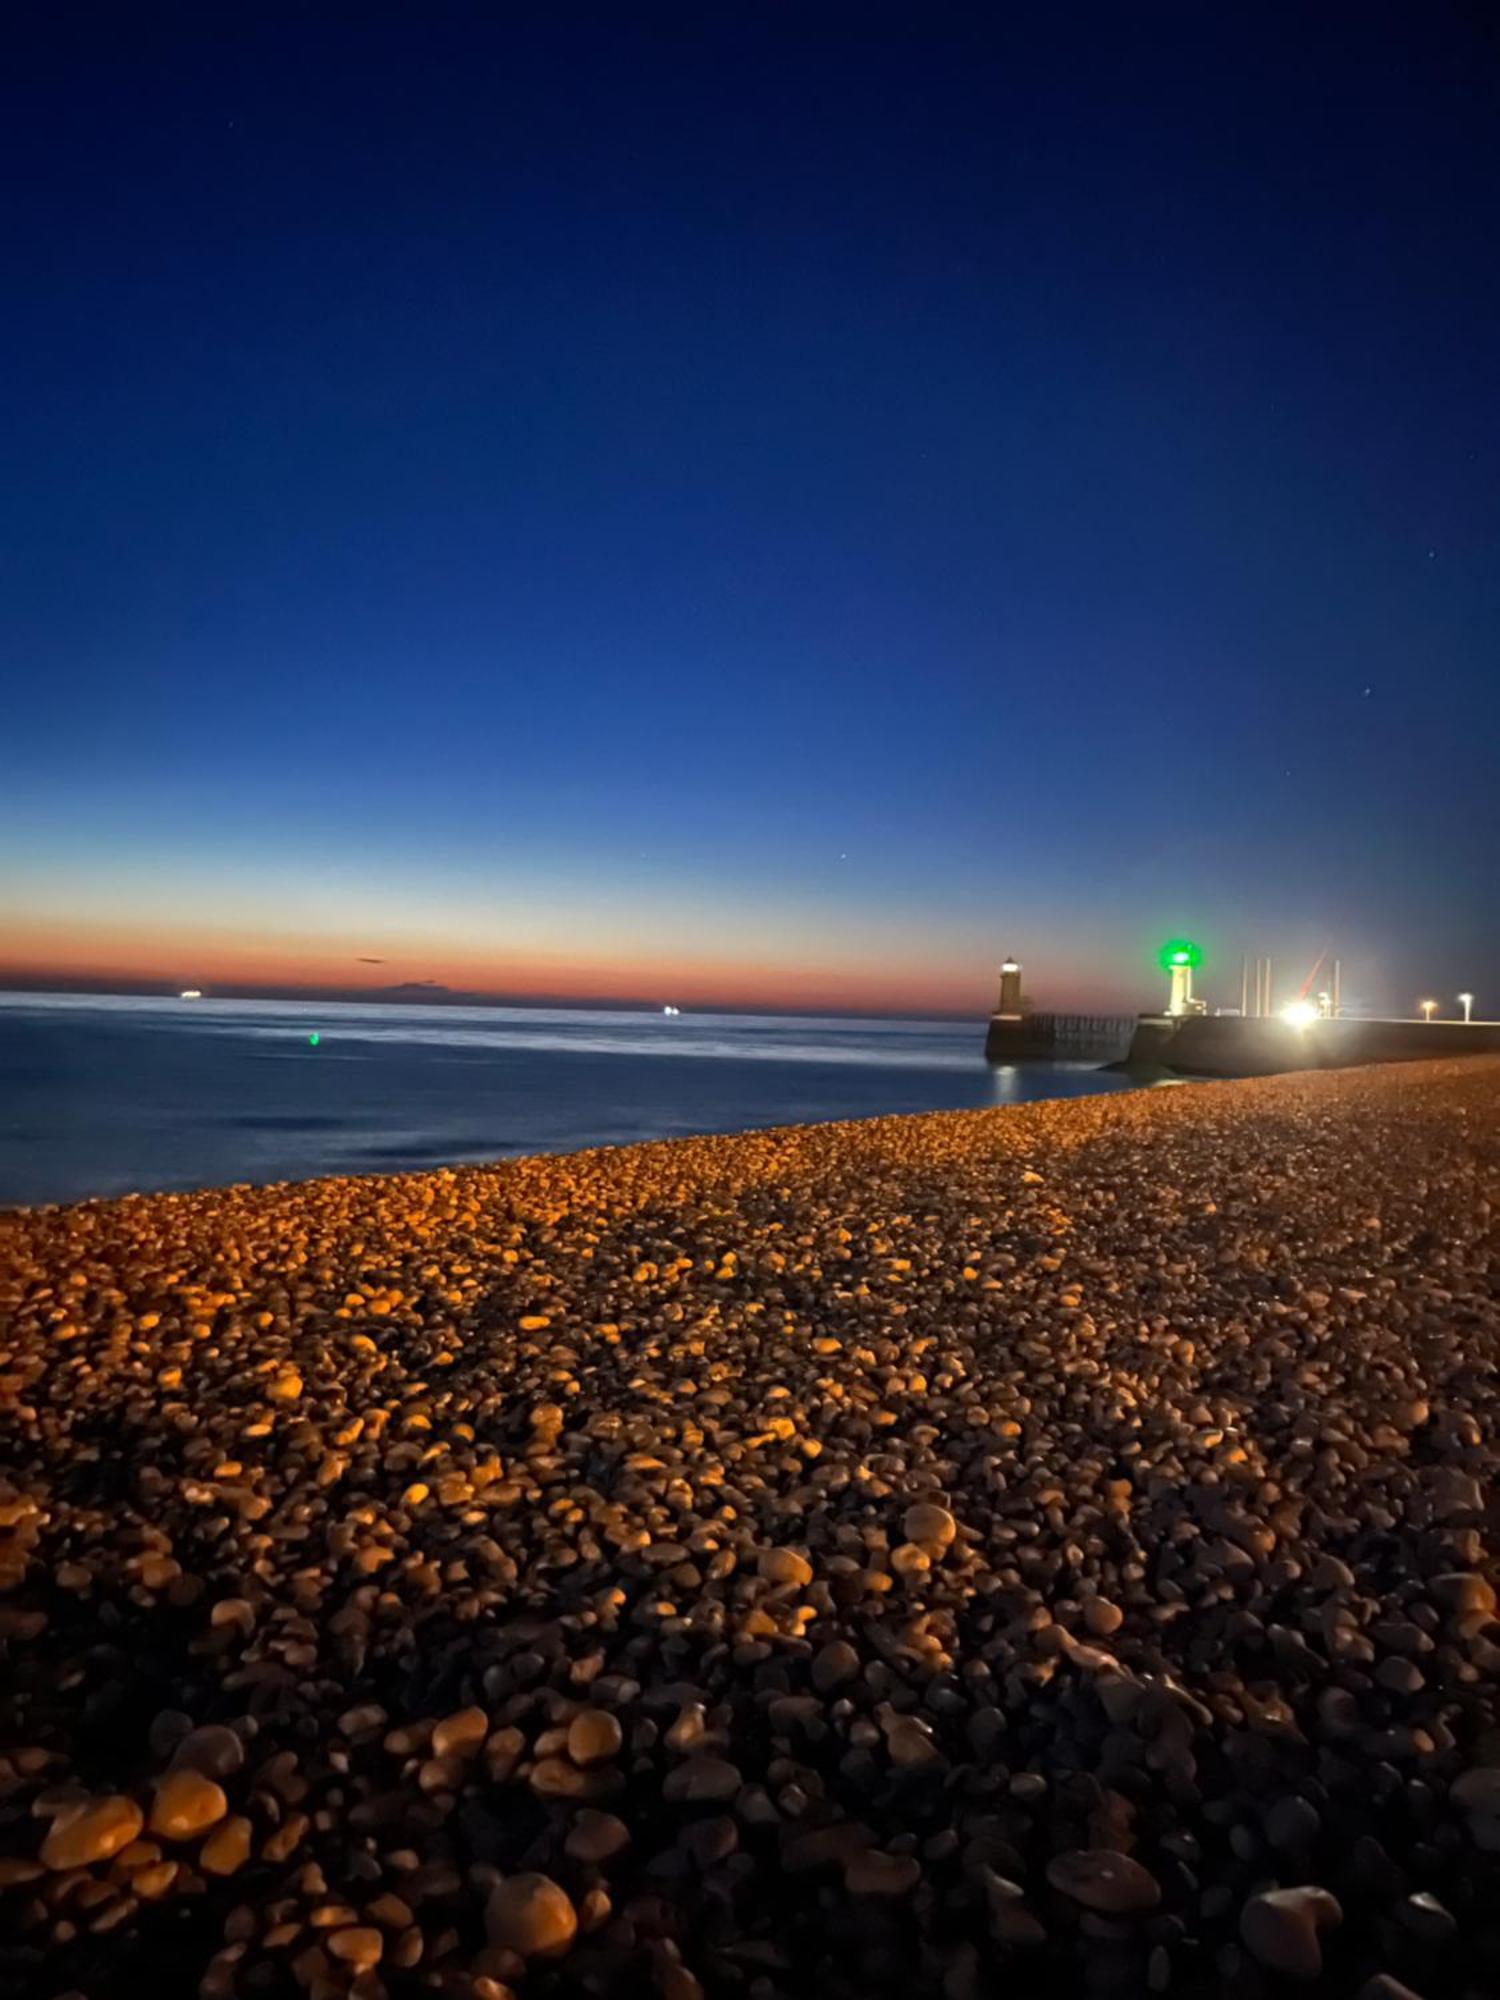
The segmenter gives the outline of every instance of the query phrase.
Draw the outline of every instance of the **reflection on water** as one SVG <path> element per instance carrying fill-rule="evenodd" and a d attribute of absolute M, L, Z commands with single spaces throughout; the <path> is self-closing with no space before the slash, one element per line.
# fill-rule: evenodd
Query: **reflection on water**
<path fill-rule="evenodd" d="M 371 1043 L 440 1047 L 481 1056 L 500 1049 L 804 1062 L 845 1062 L 866 1066 L 973 1068 L 975 1029 L 967 1023 L 801 1016 L 667 1015 L 636 1010 L 536 1009 L 473 1006 L 217 1000 L 129 997 L 0 995 L 0 1009 L 14 1016 L 39 1011 L 52 1019 L 105 1017 L 112 1023 L 128 1022 L 142 1032 L 248 1037 L 280 1044 L 300 1044 L 317 1032 L 320 1048 Z"/>
<path fill-rule="evenodd" d="M 0 995 L 0 1203 L 77 1199 L 89 1195 L 432 1165 L 693 1133 L 927 1110 L 972 1108 L 1122 1088 L 1128 1080 L 1083 1063 L 986 1064 L 982 1023 L 418 1005 Z"/>

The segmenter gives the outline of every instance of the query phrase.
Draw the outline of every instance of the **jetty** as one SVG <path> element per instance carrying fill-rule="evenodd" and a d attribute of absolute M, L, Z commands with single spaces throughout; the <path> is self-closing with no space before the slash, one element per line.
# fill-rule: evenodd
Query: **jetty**
<path fill-rule="evenodd" d="M 1138 1017 L 1053 1012 L 1029 1014 L 1009 1020 L 997 1014 L 991 1017 L 986 1037 L 986 1058 L 993 1063 L 1033 1060 L 1120 1061 L 1128 1057 L 1138 1026 Z"/>
<path fill-rule="evenodd" d="M 1124 1015 L 1035 1010 L 1023 989 L 1021 963 L 1009 955 L 1002 965 L 999 1000 L 987 1026 L 985 1052 L 990 1063 L 1069 1060 L 1113 1064 L 1146 1074 L 1165 1071 L 1185 1076 L 1235 1078 L 1469 1055 L 1500 1054 L 1500 1022 L 1471 1019 L 1473 994 L 1459 995 L 1463 1019 L 1433 1019 L 1436 1002 L 1423 1002 L 1423 1018 L 1363 1018 L 1341 1012 L 1338 960 L 1333 961 L 1331 990 L 1310 1001 L 1305 989 L 1284 1008 L 1273 1007 L 1270 959 L 1256 960 L 1252 989 L 1248 959 L 1244 966 L 1241 1010 L 1212 1013 L 1193 991 L 1193 975 L 1204 956 L 1199 946 L 1183 938 L 1162 945 L 1157 961 L 1170 978 L 1169 1002 L 1163 1011 Z"/>
<path fill-rule="evenodd" d="M 1132 1069 L 1167 1069 L 1183 1075 L 1231 1078 L 1456 1056 L 1500 1053 L 1500 1022 L 1319 1017 L 1306 1021 L 1290 1021 L 1276 1014 L 1265 1017 L 1199 1014 L 1180 1015 L 1140 1015 L 1130 1040 L 1126 1062 Z"/>
<path fill-rule="evenodd" d="M 999 997 L 987 1029 L 985 1058 L 997 1064 L 1028 1060 L 1122 1061 L 1130 1050 L 1137 1017 L 1129 1015 L 1106 1015 L 1078 1012 L 1035 1012 L 1022 988 L 1022 964 L 1009 954 L 1002 964 Z"/>

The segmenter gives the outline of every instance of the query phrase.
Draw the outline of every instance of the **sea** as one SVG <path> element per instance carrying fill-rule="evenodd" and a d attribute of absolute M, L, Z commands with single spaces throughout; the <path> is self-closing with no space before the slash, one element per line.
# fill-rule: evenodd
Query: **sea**
<path fill-rule="evenodd" d="M 987 1064 L 982 1020 L 968 1021 L 251 1000 L 0 994 L 0 1207 L 62 1203 L 129 1193 L 399 1171 L 704 1133 L 1071 1097 L 1127 1087 L 1124 1078 L 1088 1063 Z"/>

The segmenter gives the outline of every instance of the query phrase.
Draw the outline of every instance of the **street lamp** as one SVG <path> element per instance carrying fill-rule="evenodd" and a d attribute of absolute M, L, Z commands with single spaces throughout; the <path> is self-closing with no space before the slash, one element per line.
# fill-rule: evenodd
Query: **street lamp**
<path fill-rule="evenodd" d="M 1425 1020 L 1430 1023 L 1438 1003 L 1430 998 L 1418 1002 Z"/>
<path fill-rule="evenodd" d="M 1462 1006 L 1464 1011 L 1463 1018 L 1467 1025 L 1471 1020 L 1474 995 L 1470 992 L 1464 992 L 1457 995 L 1459 1002 Z"/>

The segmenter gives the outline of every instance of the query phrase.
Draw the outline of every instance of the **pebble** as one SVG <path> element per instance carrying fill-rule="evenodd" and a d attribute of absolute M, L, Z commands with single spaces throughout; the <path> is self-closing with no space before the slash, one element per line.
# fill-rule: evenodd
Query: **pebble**
<path fill-rule="evenodd" d="M 243 1815 L 233 1815 L 218 1823 L 199 1851 L 198 1865 L 208 1873 L 217 1876 L 233 1875 L 249 1859 L 253 1832 L 251 1822 Z"/>
<path fill-rule="evenodd" d="M 242 1769 L 245 1761 L 244 1741 L 234 1730 L 221 1725 L 208 1725 L 190 1730 L 178 1743 L 171 1757 L 172 1768 L 194 1771 L 211 1780 L 217 1781 L 234 1776 Z"/>
<path fill-rule="evenodd" d="M 563 1850 L 574 1860 L 591 1864 L 600 1864 L 623 1852 L 630 1844 L 630 1832 L 623 1822 L 613 1814 L 584 1807 L 575 1816 L 566 1837 Z"/>
<path fill-rule="evenodd" d="M 1267 1836 L 1273 1846 L 1283 1852 L 1296 1853 L 1308 1850 L 1316 1840 L 1321 1828 L 1321 1820 L 1317 1809 L 1306 1799 L 1294 1794 L 1279 1798 L 1267 1812 L 1265 1824 Z"/>
<path fill-rule="evenodd" d="M 906 1897 L 916 1888 L 922 1877 L 921 1865 L 914 1856 L 889 1854 L 876 1849 L 869 1849 L 852 1856 L 845 1865 L 844 1876 L 846 1889 L 853 1895 L 888 1897 Z"/>
<path fill-rule="evenodd" d="M 1500 1765 L 1494 1766 L 1477 1766 L 1461 1774 L 1451 1785 L 1449 1796 L 1453 1803 L 1465 1813 L 1500 1814 Z"/>
<path fill-rule="evenodd" d="M 349 1926 L 331 1930 L 327 1939 L 327 1950 L 336 1958 L 360 1971 L 371 1968 L 381 1961 L 386 1940 L 378 1928 L 363 1926 Z"/>
<path fill-rule="evenodd" d="M 1432 1579 L 1427 1591 L 1433 1600 L 1447 1610 L 1459 1613 L 1476 1613 L 1487 1616 L 1494 1614 L 1497 1607 L 1496 1591 L 1489 1580 L 1475 1572 L 1455 1572 L 1440 1575 Z"/>
<path fill-rule="evenodd" d="M 132 1842 L 142 1831 L 143 1816 L 139 1806 L 126 1796 L 114 1795 L 81 1805 L 54 1818 L 39 1855 L 44 1866 L 56 1870 L 86 1867 L 111 1858 Z"/>
<path fill-rule="evenodd" d="M 956 1537 L 957 1523 L 952 1513 L 945 1507 L 935 1502 L 919 1502 L 908 1508 L 902 1518 L 906 1542 L 942 1551 L 948 1549 Z"/>
<path fill-rule="evenodd" d="M 584 1709 L 570 1723 L 567 1734 L 567 1751 L 574 1764 L 588 1766 L 607 1762 L 619 1755 L 624 1741 L 623 1729 L 617 1717 L 606 1709 Z"/>
<path fill-rule="evenodd" d="M 1124 1622 L 1124 1612 L 1116 1605 L 1104 1597 L 1092 1596 L 1085 1601 L 1083 1609 L 1083 1621 L 1088 1632 L 1095 1637 L 1107 1637 L 1118 1631 Z"/>
<path fill-rule="evenodd" d="M 1323 1967 L 1320 1933 L 1342 1922 L 1342 1911 L 1337 1899 L 1317 1885 L 1268 1890 L 1250 1898 L 1241 1912 L 1239 1929 L 1242 1940 L 1258 1962 L 1270 1970 L 1301 1981 L 1315 1979 Z"/>
<path fill-rule="evenodd" d="M 814 1571 L 806 1558 L 790 1548 L 776 1547 L 762 1551 L 759 1560 L 760 1575 L 773 1584 L 804 1586 L 812 1582 Z"/>
<path fill-rule="evenodd" d="M 821 1694 L 827 1694 L 858 1679 L 861 1667 L 860 1656 L 853 1646 L 842 1640 L 831 1640 L 818 1651 L 812 1663 L 811 1676 L 814 1688 Z"/>
<path fill-rule="evenodd" d="M 447 1715 L 434 1725 L 430 1745 L 433 1756 L 437 1758 L 467 1758 L 476 1754 L 483 1746 L 489 1731 L 489 1717 L 485 1710 L 475 1705 Z"/>
<path fill-rule="evenodd" d="M 1406 1898 L 1396 1911 L 1397 1919 L 1404 1927 L 1429 1944 L 1446 1945 L 1456 1936 L 1458 1925 L 1452 1913 L 1430 1892 L 1418 1892 Z"/>
<path fill-rule="evenodd" d="M 565 1891 L 553 1880 L 541 1873 L 525 1872 L 509 1878 L 492 1889 L 486 1909 L 486 1926 L 491 1942 L 525 1959 L 558 1957 L 568 1950 L 579 1926 L 574 1906 Z"/>
<path fill-rule="evenodd" d="M 148 1821 L 149 1830 L 160 1837 L 174 1841 L 188 1841 L 203 1833 L 223 1819 L 228 1809 L 228 1798 L 219 1785 L 193 1767 L 175 1768 L 158 1782 Z"/>
<path fill-rule="evenodd" d="M 690 1803 L 720 1803 L 734 1798 L 743 1783 L 738 1768 L 727 1760 L 709 1755 L 697 1755 L 689 1758 L 668 1774 L 663 1785 L 663 1795 L 668 1801 Z"/>
<path fill-rule="evenodd" d="M 1090 1910 L 1107 1915 L 1137 1914 L 1156 1908 L 1161 1899 L 1160 1883 L 1143 1865 L 1128 1855 L 1105 1849 L 1068 1851 L 1054 1856 L 1047 1866 L 1047 1879 L 1053 1887 Z"/>

